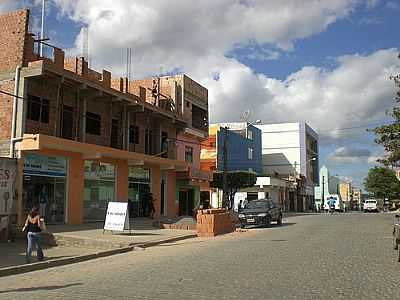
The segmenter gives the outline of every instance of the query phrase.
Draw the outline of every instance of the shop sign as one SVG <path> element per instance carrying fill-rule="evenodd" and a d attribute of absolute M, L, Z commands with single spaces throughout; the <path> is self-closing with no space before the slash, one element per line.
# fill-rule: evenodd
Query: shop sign
<path fill-rule="evenodd" d="M 15 195 L 17 168 L 17 161 L 14 159 L 0 158 L 0 215 L 7 215 L 15 212 Z"/>
<path fill-rule="evenodd" d="M 115 169 L 114 165 L 106 163 L 104 163 L 96 161 L 85 161 L 85 179 L 94 180 L 109 180 L 114 181 L 115 179 Z"/>
<path fill-rule="evenodd" d="M 66 176 L 67 163 L 65 158 L 56 156 L 44 156 L 31 153 L 27 153 L 24 158 L 24 174 L 27 175 L 57 176 L 64 177 Z"/>
<path fill-rule="evenodd" d="M 134 182 L 149 183 L 150 181 L 150 173 L 149 169 L 142 168 L 136 167 L 129 167 L 129 173 L 128 178 L 129 176 L 129 181 Z"/>
<path fill-rule="evenodd" d="M 116 231 L 120 231 L 129 230 L 130 223 L 129 225 L 128 203 L 126 202 L 109 202 L 108 205 L 106 217 L 104 225 L 104 230 Z"/>

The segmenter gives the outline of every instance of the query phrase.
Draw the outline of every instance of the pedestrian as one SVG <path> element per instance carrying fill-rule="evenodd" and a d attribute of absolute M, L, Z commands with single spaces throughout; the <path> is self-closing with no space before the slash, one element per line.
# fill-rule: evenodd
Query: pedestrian
<path fill-rule="evenodd" d="M 40 262 L 44 259 L 43 251 L 41 245 L 41 230 L 40 226 L 41 218 L 37 207 L 33 207 L 30 212 L 26 219 L 25 223 L 22 229 L 23 232 L 27 231 L 27 242 L 28 242 L 26 254 L 26 263 L 30 263 L 30 260 L 34 244 L 36 245 L 37 253 L 37 257 Z"/>
<path fill-rule="evenodd" d="M 238 212 L 241 210 L 242 206 L 243 200 L 240 200 L 238 206 Z"/>
<path fill-rule="evenodd" d="M 48 203 L 48 195 L 46 186 L 43 186 L 42 189 L 39 194 L 39 208 L 40 216 L 45 219 L 46 217 L 46 207 Z"/>
<path fill-rule="evenodd" d="M 152 220 L 154 217 L 155 211 L 155 207 L 154 202 L 156 201 L 155 197 L 154 199 L 151 192 L 149 195 L 149 202 L 150 216 Z"/>

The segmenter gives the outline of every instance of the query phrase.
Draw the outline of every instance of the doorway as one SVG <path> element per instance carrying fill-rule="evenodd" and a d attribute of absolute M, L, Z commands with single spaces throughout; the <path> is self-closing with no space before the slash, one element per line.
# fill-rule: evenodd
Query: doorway
<path fill-rule="evenodd" d="M 180 190 L 179 193 L 179 214 L 180 216 L 185 215 L 191 216 L 193 215 L 194 205 L 194 191 L 193 189 L 189 189 L 187 190 Z"/>
<path fill-rule="evenodd" d="M 23 183 L 24 201 L 25 208 L 29 210 L 34 206 L 39 207 L 39 196 L 42 192 L 46 194 L 47 202 L 45 208 L 45 214 L 44 216 L 47 222 L 51 224 L 56 224 L 65 223 L 65 214 L 66 206 L 65 195 L 66 183 L 65 178 L 61 177 L 34 176 L 30 175 L 25 175 Z"/>
<path fill-rule="evenodd" d="M 161 181 L 161 195 L 160 212 L 161 216 L 164 216 L 165 214 L 166 209 L 165 208 L 166 203 L 165 202 L 165 181 L 163 178 Z"/>

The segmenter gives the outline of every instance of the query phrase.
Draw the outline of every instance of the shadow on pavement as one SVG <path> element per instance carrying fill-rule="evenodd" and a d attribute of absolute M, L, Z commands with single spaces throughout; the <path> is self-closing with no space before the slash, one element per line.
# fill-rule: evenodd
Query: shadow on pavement
<path fill-rule="evenodd" d="M 124 233 L 117 233 L 114 235 L 127 236 L 158 236 L 162 234 L 152 233 L 146 233 L 130 232 L 132 233 L 126 232 L 122 232 Z"/>
<path fill-rule="evenodd" d="M 284 227 L 291 226 L 297 224 L 294 222 L 283 222 L 281 225 L 273 224 L 272 223 L 270 227 L 266 227 L 262 225 L 254 225 L 246 226 L 245 229 L 278 229 Z"/>
<path fill-rule="evenodd" d="M 60 289 L 69 287 L 73 286 L 82 285 L 82 283 L 72 283 L 70 284 L 62 285 L 44 286 L 35 287 L 23 288 L 12 289 L 0 291 L 0 295 L 2 293 L 21 292 L 41 291 L 47 291 Z"/>

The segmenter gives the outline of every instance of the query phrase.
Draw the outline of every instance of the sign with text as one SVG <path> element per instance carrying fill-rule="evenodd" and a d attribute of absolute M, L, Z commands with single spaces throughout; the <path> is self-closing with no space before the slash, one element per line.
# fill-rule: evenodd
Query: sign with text
<path fill-rule="evenodd" d="M 117 231 L 129 230 L 129 224 L 128 203 L 126 202 L 109 202 L 108 205 L 106 217 L 104 226 L 104 230 Z"/>
<path fill-rule="evenodd" d="M 65 158 L 56 156 L 45 156 L 32 153 L 27 153 L 24 158 L 24 175 L 33 175 L 54 176 L 65 177 L 67 170 L 67 163 Z"/>
<path fill-rule="evenodd" d="M 15 194 L 16 196 L 15 190 L 16 186 L 17 166 L 17 161 L 14 159 L 0 158 L 0 215 L 6 215 L 11 214 L 15 212 Z"/>

